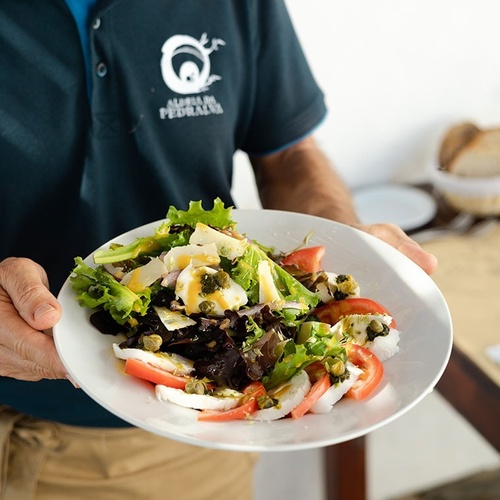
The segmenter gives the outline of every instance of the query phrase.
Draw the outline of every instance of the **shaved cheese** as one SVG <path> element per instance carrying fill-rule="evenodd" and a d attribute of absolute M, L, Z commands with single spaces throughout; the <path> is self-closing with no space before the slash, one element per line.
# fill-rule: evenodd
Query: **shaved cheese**
<path fill-rule="evenodd" d="M 192 319 L 178 311 L 172 311 L 165 307 L 161 307 L 155 306 L 154 308 L 164 326 L 170 331 L 172 331 L 187 327 L 196 325 L 196 321 Z"/>
<path fill-rule="evenodd" d="M 153 283 L 167 273 L 167 268 L 160 258 L 154 257 L 148 263 L 133 270 L 124 275 L 121 281 L 122 284 L 126 286 L 131 290 L 137 293 L 142 291 Z"/>
<path fill-rule="evenodd" d="M 282 301 L 279 292 L 274 282 L 271 271 L 271 267 L 267 261 L 261 261 L 258 263 L 258 267 L 257 274 L 258 272 L 259 290 L 259 302 L 264 303 Z"/>
<path fill-rule="evenodd" d="M 202 223 L 197 223 L 195 231 L 191 235 L 189 242 L 191 244 L 203 245 L 213 243 L 217 246 L 218 254 L 231 260 L 242 256 L 249 244 L 247 240 L 241 240 L 230 236 L 220 232 Z"/>

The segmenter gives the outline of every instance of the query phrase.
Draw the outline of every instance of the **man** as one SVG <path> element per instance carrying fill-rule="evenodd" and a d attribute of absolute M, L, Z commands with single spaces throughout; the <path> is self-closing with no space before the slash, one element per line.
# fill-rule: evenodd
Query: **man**
<path fill-rule="evenodd" d="M 231 205 L 232 156 L 240 148 L 251 158 L 263 207 L 315 214 L 362 228 L 401 250 L 430 273 L 437 263 L 395 226 L 359 226 L 348 192 L 312 139 L 312 132 L 325 116 L 323 97 L 311 75 L 281 0 L 222 1 L 110 0 L 20 2 L 7 0 L 0 5 L 0 160 L 1 181 L 0 306 L 0 420 L 3 458 L 2 492 L 5 498 L 133 498 L 141 495 L 149 499 L 180 496 L 187 498 L 240 498 L 251 497 L 251 456 L 194 448 L 165 440 L 135 429 L 100 407 L 67 380 L 68 376 L 49 334 L 63 312 L 55 296 L 71 269 L 73 256 L 86 254 L 119 233 L 164 216 L 169 205 L 185 209 L 190 200 L 202 200 L 207 207 L 218 196 Z"/>

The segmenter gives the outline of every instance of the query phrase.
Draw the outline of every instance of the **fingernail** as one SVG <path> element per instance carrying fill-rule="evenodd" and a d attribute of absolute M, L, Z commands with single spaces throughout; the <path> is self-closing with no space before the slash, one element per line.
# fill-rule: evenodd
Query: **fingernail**
<path fill-rule="evenodd" d="M 56 310 L 55 309 L 52 305 L 48 304 L 43 304 L 37 308 L 34 312 L 33 316 L 35 321 L 39 319 L 46 314 L 47 314 Z"/>
<path fill-rule="evenodd" d="M 69 374 L 66 374 L 67 381 L 68 379 L 74 387 L 78 389 L 80 388 L 79 386 Z"/>

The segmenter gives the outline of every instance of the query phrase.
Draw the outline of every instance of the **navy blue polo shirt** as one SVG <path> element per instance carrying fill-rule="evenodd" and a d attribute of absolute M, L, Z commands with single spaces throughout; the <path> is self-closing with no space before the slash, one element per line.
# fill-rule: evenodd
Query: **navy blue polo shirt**
<path fill-rule="evenodd" d="M 71 270 L 75 255 L 85 256 L 105 241 L 129 229 L 164 217 L 170 204 L 186 209 L 190 200 L 201 200 L 209 207 L 216 196 L 231 204 L 233 154 L 240 149 L 251 155 L 263 155 L 281 149 L 307 135 L 325 116 L 324 98 L 310 72 L 282 0 L 147 0 L 98 0 L 90 12 L 85 29 L 89 45 L 82 45 L 76 21 L 64 0 L 40 0 L 36 2 L 9 0 L 0 2 L 0 259 L 23 255 L 40 263 L 47 271 L 55 294 Z M 75 425 L 108 426 L 125 425 L 66 381 L 23 382 L 0 377 L 0 402 L 38 417 Z"/>

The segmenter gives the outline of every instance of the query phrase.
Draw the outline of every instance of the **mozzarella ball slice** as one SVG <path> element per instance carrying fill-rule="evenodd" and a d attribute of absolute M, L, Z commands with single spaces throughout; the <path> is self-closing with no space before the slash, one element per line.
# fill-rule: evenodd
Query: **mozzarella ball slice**
<path fill-rule="evenodd" d="M 155 390 L 157 398 L 161 401 L 166 402 L 171 402 L 181 406 L 201 410 L 228 410 L 237 407 L 243 394 L 236 391 L 225 390 L 222 396 L 210 395 L 207 394 L 203 395 L 187 393 L 181 389 L 172 388 L 162 385 L 156 385 Z"/>
<path fill-rule="evenodd" d="M 114 353 L 117 358 L 125 360 L 131 358 L 137 359 L 156 367 L 177 375 L 189 375 L 193 370 L 193 361 L 176 354 L 169 354 L 162 352 L 152 352 L 134 348 L 120 348 L 118 343 L 113 343 L 113 349 Z"/>
<path fill-rule="evenodd" d="M 190 237 L 189 244 L 203 245 L 209 243 L 213 243 L 217 246 L 218 254 L 231 260 L 242 256 L 249 244 L 246 239 L 241 240 L 228 235 L 214 229 L 202 223 L 197 223 L 195 230 Z"/>
<path fill-rule="evenodd" d="M 348 391 L 354 384 L 362 372 L 363 371 L 353 364 L 347 361 L 346 368 L 350 374 L 349 378 L 341 382 L 331 386 L 318 400 L 311 408 L 309 412 L 316 413 L 327 413 L 332 410 L 333 405 L 339 401 Z"/>
<path fill-rule="evenodd" d="M 225 310 L 237 310 L 247 303 L 248 298 L 244 289 L 227 275 L 227 286 L 222 287 L 212 286 L 205 287 L 203 283 L 207 281 L 207 276 L 214 275 L 218 272 L 212 268 L 203 266 L 199 267 L 195 267 L 190 264 L 179 275 L 176 282 L 175 292 L 177 296 L 185 305 L 185 311 L 187 315 L 203 312 L 209 316 L 223 316 Z M 202 303 L 210 304 L 211 309 L 208 311 L 199 309 Z"/>
<path fill-rule="evenodd" d="M 304 398 L 310 389 L 311 385 L 309 377 L 305 371 L 301 370 L 296 375 L 286 382 L 268 392 L 268 396 L 278 400 L 278 404 L 270 408 L 258 410 L 252 415 L 252 419 L 263 421 L 270 421 L 282 418 L 289 414 Z"/>
<path fill-rule="evenodd" d="M 392 317 L 384 314 L 353 314 L 342 318 L 334 325 L 331 327 L 331 331 L 337 339 L 341 340 L 344 336 L 355 343 L 369 348 L 372 342 L 367 340 L 367 333 L 366 331 L 372 321 L 377 321 L 388 326 L 389 326 L 392 321 Z"/>
<path fill-rule="evenodd" d="M 316 288 L 322 302 L 327 303 L 333 300 L 335 300 L 329 287 L 333 287 L 333 289 L 339 289 L 351 297 L 359 296 L 360 292 L 359 286 L 351 276 L 350 279 L 350 286 L 343 285 L 337 281 L 339 275 L 335 273 L 331 272 L 324 272 L 328 277 L 327 284 L 323 283 L 318 284 Z"/>
<path fill-rule="evenodd" d="M 371 342 L 367 342 L 366 347 L 378 357 L 380 361 L 384 361 L 388 359 L 394 355 L 399 352 L 399 348 L 398 344 L 400 339 L 400 331 L 391 328 L 389 334 L 385 336 L 381 336 L 377 337 Z"/>
<path fill-rule="evenodd" d="M 170 250 L 164 255 L 163 260 L 168 271 L 168 272 L 185 269 L 190 263 L 194 266 L 209 266 L 218 265 L 220 262 L 220 258 L 217 250 L 217 246 L 213 243 L 202 245 L 189 244 L 189 245 L 175 247 Z"/>

